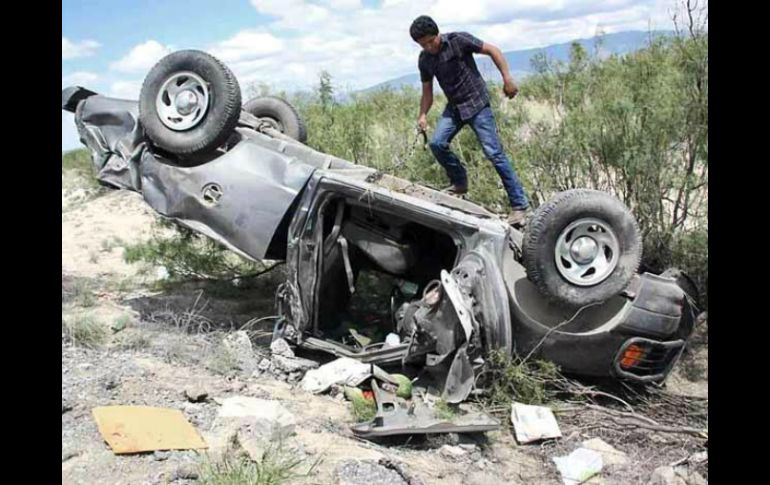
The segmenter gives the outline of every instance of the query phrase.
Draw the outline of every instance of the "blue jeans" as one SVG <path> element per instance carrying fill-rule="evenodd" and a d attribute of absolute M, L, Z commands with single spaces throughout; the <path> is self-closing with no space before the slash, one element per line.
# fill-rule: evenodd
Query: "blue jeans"
<path fill-rule="evenodd" d="M 454 110 L 447 105 L 438 123 L 432 139 L 429 145 L 439 164 L 443 166 L 452 184 L 459 187 L 467 187 L 467 174 L 464 167 L 456 155 L 450 150 L 449 145 L 455 136 L 465 124 L 469 124 L 474 131 L 482 147 L 484 154 L 493 164 L 501 179 L 513 209 L 526 209 L 529 205 L 527 197 L 510 161 L 504 152 L 497 133 L 495 121 L 491 108 L 487 106 L 467 121 L 462 121 Z"/>

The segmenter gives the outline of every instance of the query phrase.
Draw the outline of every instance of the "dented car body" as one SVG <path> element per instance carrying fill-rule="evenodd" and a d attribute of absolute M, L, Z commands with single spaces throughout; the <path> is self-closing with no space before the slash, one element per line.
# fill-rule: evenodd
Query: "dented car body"
<path fill-rule="evenodd" d="M 77 86 L 62 91 L 62 108 L 72 112 L 82 141 L 91 151 L 98 181 L 113 188 L 137 191 L 157 213 L 217 241 L 247 259 L 286 260 L 287 278 L 276 293 L 279 319 L 274 333 L 302 347 L 382 365 L 418 365 L 440 379 L 445 399 L 456 403 L 467 397 L 487 353 L 497 350 L 551 360 L 566 372 L 647 382 L 663 381 L 680 354 L 694 324 L 693 300 L 679 280 L 668 275 L 635 274 L 625 289 L 601 302 L 579 309 L 554 303 L 529 279 L 522 261 L 523 232 L 511 227 L 494 214 L 470 202 L 311 149 L 244 111 L 230 137 L 218 150 L 184 163 L 146 138 L 140 120 L 138 102 L 104 97 Z M 362 282 L 371 276 L 390 288 L 378 304 L 387 309 L 375 323 L 391 336 L 374 341 L 342 322 L 351 320 L 351 308 L 362 291 Z"/>

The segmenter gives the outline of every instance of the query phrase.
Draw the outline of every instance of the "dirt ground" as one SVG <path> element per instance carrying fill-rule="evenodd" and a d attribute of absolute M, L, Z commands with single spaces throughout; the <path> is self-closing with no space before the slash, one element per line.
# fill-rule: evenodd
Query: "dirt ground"
<path fill-rule="evenodd" d="M 223 293 L 204 285 L 188 285 L 169 290 L 153 290 L 159 271 L 123 262 L 124 245 L 148 238 L 154 215 L 138 194 L 119 191 L 73 196 L 71 186 L 62 195 L 62 322 L 86 318 L 105 328 L 107 341 L 93 350 L 62 339 L 62 484 L 115 484 L 196 483 L 178 470 L 197 466 L 203 458 L 192 450 L 115 456 L 98 432 L 91 411 L 94 406 L 135 404 L 180 409 L 205 438 L 212 428 L 222 398 L 239 395 L 279 401 L 297 418 L 296 434 L 290 438 L 292 446 L 310 460 L 321 459 L 319 467 L 298 483 L 338 483 L 335 472 L 346 461 L 389 459 L 406 465 L 410 473 L 426 484 L 486 484 L 491 483 L 544 484 L 561 483 L 552 457 L 570 452 L 586 439 L 599 437 L 629 454 L 629 464 L 607 467 L 600 477 L 589 483 L 647 483 L 647 479 L 628 471 L 686 458 L 686 448 L 674 449 L 664 458 L 649 453 L 647 445 L 631 446 L 600 429 L 563 426 L 564 438 L 554 445 L 517 446 L 509 426 L 485 436 L 456 437 L 377 444 L 355 438 L 348 428 L 354 421 L 347 401 L 326 395 L 312 395 L 267 373 L 222 373 L 219 350 L 223 336 L 255 318 L 273 314 L 273 293 L 282 276 L 279 270 L 266 275 L 255 287 Z M 668 385 L 679 394 L 708 397 L 706 340 L 687 355 Z M 183 391 L 192 384 L 205 388 L 212 398 L 202 403 L 189 402 Z M 457 456 L 440 451 L 447 442 L 465 445 Z M 253 339 L 255 356 L 270 354 L 263 340 Z M 270 320 L 254 330 L 270 332 Z M 652 448 L 663 446 L 649 437 Z"/>

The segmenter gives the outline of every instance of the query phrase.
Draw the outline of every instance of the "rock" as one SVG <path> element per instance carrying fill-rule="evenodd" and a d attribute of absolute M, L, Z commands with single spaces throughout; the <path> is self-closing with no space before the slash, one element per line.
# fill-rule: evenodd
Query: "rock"
<path fill-rule="evenodd" d="M 297 372 L 304 372 L 308 370 L 318 368 L 319 364 L 314 361 L 306 359 L 294 357 L 287 357 L 279 355 L 275 355 L 272 360 L 277 367 L 283 371 L 288 373 Z"/>
<path fill-rule="evenodd" d="M 111 390 L 116 388 L 120 385 L 120 381 L 117 378 L 113 377 L 109 377 L 103 381 L 103 386 L 105 390 Z"/>
<path fill-rule="evenodd" d="M 647 485 L 707 485 L 707 483 L 701 475 L 684 467 L 660 466 L 653 473 L 650 480 Z"/>
<path fill-rule="evenodd" d="M 450 445 L 444 445 L 439 449 L 439 453 L 443 456 L 447 458 L 454 459 L 458 459 L 463 457 L 467 455 L 467 451 L 458 446 Z"/>
<path fill-rule="evenodd" d="M 62 400 L 62 414 L 66 414 L 65 413 L 70 411 L 73 409 L 73 405 L 71 403 L 68 399 L 63 397 Z"/>
<path fill-rule="evenodd" d="M 153 459 L 156 461 L 164 461 L 168 459 L 171 455 L 171 451 L 154 451 L 153 454 Z"/>
<path fill-rule="evenodd" d="M 222 342 L 226 350 L 231 353 L 237 362 L 240 369 L 249 372 L 253 371 L 257 367 L 256 358 L 248 334 L 244 331 L 236 331 L 226 336 Z"/>
<path fill-rule="evenodd" d="M 200 402 L 205 402 L 207 399 L 209 394 L 207 390 L 200 386 L 196 385 L 189 385 L 184 390 L 184 394 L 188 401 L 195 403 Z"/>
<path fill-rule="evenodd" d="M 258 367 L 258 369 L 263 372 L 268 371 L 273 363 L 268 359 L 264 358 L 259 362 Z"/>
<path fill-rule="evenodd" d="M 239 424 L 252 426 L 261 433 L 274 439 L 278 439 L 293 434 L 296 424 L 296 417 L 277 401 L 274 401 L 242 396 L 235 396 L 223 400 L 216 420 L 237 420 Z"/>
<path fill-rule="evenodd" d="M 626 453 L 623 452 L 616 449 L 599 438 L 593 438 L 582 443 L 582 447 L 590 449 L 599 452 L 602 456 L 602 462 L 606 465 L 616 465 L 621 466 L 629 463 L 629 459 Z"/>
<path fill-rule="evenodd" d="M 408 485 L 425 485 L 421 479 L 410 472 L 409 467 L 405 464 L 388 457 L 384 457 L 379 459 L 378 463 L 383 466 L 394 471 L 400 475 L 403 480 L 405 480 Z"/>
<path fill-rule="evenodd" d="M 174 480 L 197 480 L 199 477 L 199 472 L 197 466 L 190 463 L 186 463 L 179 466 L 175 471 L 173 477 Z"/>
<path fill-rule="evenodd" d="M 334 470 L 334 483 L 338 485 L 370 485 L 374 484 L 383 485 L 408 485 L 408 483 L 394 470 L 388 468 L 375 462 L 367 460 L 350 460 L 342 463 Z"/>
<path fill-rule="evenodd" d="M 273 341 L 270 346 L 271 352 L 273 356 L 280 356 L 292 358 L 296 356 L 293 351 L 284 338 L 280 338 Z"/>
<path fill-rule="evenodd" d="M 477 447 L 475 444 L 463 443 L 457 445 L 464 450 L 468 452 L 472 452 L 476 451 Z"/>

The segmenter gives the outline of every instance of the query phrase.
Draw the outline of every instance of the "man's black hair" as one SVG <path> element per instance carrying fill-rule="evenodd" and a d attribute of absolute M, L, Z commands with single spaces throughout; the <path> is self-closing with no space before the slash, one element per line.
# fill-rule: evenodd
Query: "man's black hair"
<path fill-rule="evenodd" d="M 437 35 L 439 31 L 436 23 L 430 16 L 423 15 L 416 18 L 411 25 L 410 32 L 411 37 L 416 41 L 426 36 Z"/>

